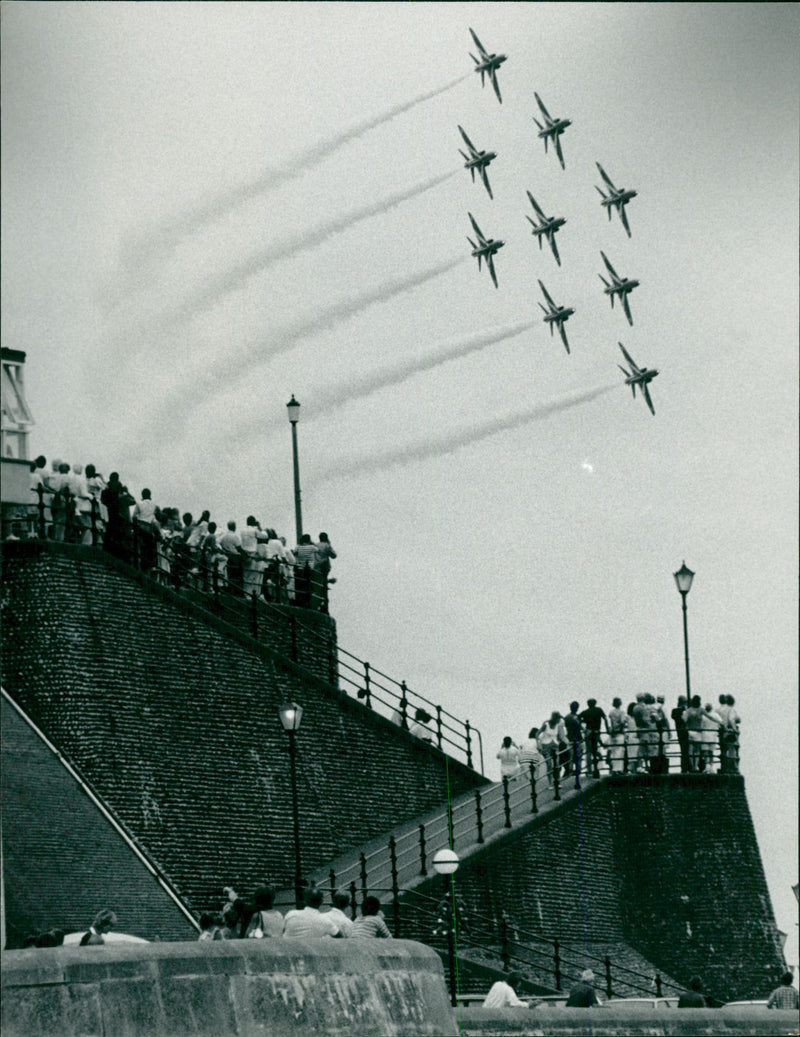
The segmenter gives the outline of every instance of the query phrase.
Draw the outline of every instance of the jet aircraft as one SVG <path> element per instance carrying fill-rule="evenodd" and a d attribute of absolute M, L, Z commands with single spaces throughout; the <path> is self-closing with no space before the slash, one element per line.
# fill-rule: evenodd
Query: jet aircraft
<path fill-rule="evenodd" d="M 495 152 L 491 151 L 477 150 L 474 146 L 461 126 L 459 124 L 458 128 L 469 151 L 469 155 L 459 149 L 460 153 L 465 160 L 465 168 L 469 169 L 474 184 L 476 171 L 484 183 L 490 198 L 493 198 L 486 168 L 497 156 Z"/>
<path fill-rule="evenodd" d="M 561 306 L 555 304 L 541 280 L 538 281 L 548 305 L 548 310 L 539 302 L 540 307 L 545 314 L 544 321 L 550 325 L 551 337 L 553 336 L 555 326 L 558 326 L 559 332 L 568 355 L 570 351 L 564 326 L 567 319 L 575 312 L 574 308 Z"/>
<path fill-rule="evenodd" d="M 481 261 L 485 260 L 495 287 L 499 287 L 494 267 L 493 256 L 504 245 L 504 241 L 487 238 L 483 235 L 472 214 L 468 213 L 471 222 L 478 239 L 478 244 L 467 238 L 473 250 L 472 255 L 478 258 L 479 271 L 481 267 Z"/>
<path fill-rule="evenodd" d="M 648 389 L 648 383 L 660 373 L 657 369 L 638 368 L 620 341 L 619 346 L 627 362 L 630 366 L 630 370 L 618 365 L 625 375 L 625 383 L 631 386 L 634 398 L 636 394 L 636 389 L 638 385 L 652 414 L 656 415 Z"/>
<path fill-rule="evenodd" d="M 627 296 L 636 287 L 641 283 L 637 280 L 619 277 L 606 256 L 601 249 L 601 255 L 612 280 L 610 284 L 603 276 L 599 275 L 605 286 L 604 293 L 610 297 L 612 309 L 613 309 L 615 296 L 619 296 L 623 308 L 630 325 L 634 325 Z"/>
<path fill-rule="evenodd" d="M 612 208 L 616 208 L 629 238 L 632 236 L 624 206 L 633 198 L 637 196 L 637 191 L 632 189 L 617 188 L 600 164 L 596 162 L 597 167 L 609 191 L 608 195 L 599 187 L 595 187 L 603 198 L 601 205 L 607 208 L 608 215 L 610 221 L 612 213 Z"/>
<path fill-rule="evenodd" d="M 544 140 L 545 153 L 548 149 L 548 140 L 552 138 L 562 169 L 566 169 L 559 136 L 572 124 L 570 119 L 555 119 L 550 116 L 538 93 L 534 94 L 545 122 L 544 126 L 533 116 L 533 120 L 539 128 L 538 136 Z"/>
<path fill-rule="evenodd" d="M 480 73 L 482 86 L 485 86 L 485 76 L 488 76 L 497 96 L 499 102 L 503 103 L 496 75 L 499 66 L 508 58 L 504 54 L 489 54 L 478 39 L 474 31 L 470 28 L 470 32 L 480 55 L 476 57 L 470 51 L 470 56 L 475 63 L 475 71 Z"/>
<path fill-rule="evenodd" d="M 556 217 L 546 217 L 531 193 L 526 191 L 531 203 L 540 221 L 538 225 L 530 216 L 525 216 L 533 227 L 532 234 L 538 238 L 539 245 L 541 251 L 543 237 L 546 237 L 549 242 L 555 258 L 560 267 L 561 263 L 555 238 L 555 234 L 566 222 L 566 218 Z"/>

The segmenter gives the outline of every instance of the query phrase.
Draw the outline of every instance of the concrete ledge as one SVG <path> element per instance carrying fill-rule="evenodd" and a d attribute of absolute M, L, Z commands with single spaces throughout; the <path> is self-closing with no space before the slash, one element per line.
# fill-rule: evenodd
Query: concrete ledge
<path fill-rule="evenodd" d="M 463 1008 L 456 1010 L 460 1037 L 551 1037 L 585 1037 L 588 1033 L 595 1037 L 694 1037 L 736 1035 L 741 1036 L 798 1034 L 799 1029 L 797 1012 L 761 1009 L 744 1010 L 704 1009 L 674 1009 L 662 1012 L 640 1006 L 618 1009 L 606 1005 L 593 1009 L 570 1008 L 502 1009 Z"/>
<path fill-rule="evenodd" d="M 343 1035 L 350 1037 L 409 1037 L 414 1034 L 447 1037 L 458 1031 L 446 989 L 441 960 L 434 950 L 413 941 L 348 940 L 265 940 L 232 941 L 31 949 L 4 952 L 2 960 L 2 1025 L 4 1037 L 178 1037 L 256 1037 Z"/>

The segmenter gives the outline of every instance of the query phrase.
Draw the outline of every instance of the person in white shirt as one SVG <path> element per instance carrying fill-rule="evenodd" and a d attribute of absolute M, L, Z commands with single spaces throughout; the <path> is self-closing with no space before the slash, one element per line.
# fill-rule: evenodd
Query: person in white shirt
<path fill-rule="evenodd" d="M 334 894 L 332 899 L 333 905 L 326 914 L 330 916 L 339 926 L 339 931 L 342 937 L 349 937 L 352 933 L 354 926 L 354 920 L 344 913 L 350 904 L 350 897 L 345 893 L 339 892 Z"/>
<path fill-rule="evenodd" d="M 493 1009 L 512 1007 L 529 1007 L 529 1003 L 518 998 L 515 989 L 518 985 L 521 978 L 520 973 L 512 972 L 503 980 L 497 980 L 490 989 L 481 1007 Z"/>
<path fill-rule="evenodd" d="M 520 765 L 519 761 L 520 747 L 515 744 L 510 736 L 505 736 L 502 743 L 501 747 L 496 756 L 500 761 L 500 767 L 501 779 L 506 778 L 511 779 L 520 774 Z"/>
<path fill-rule="evenodd" d="M 287 912 L 285 919 L 284 936 L 288 938 L 311 939 L 326 937 L 337 937 L 341 935 L 340 926 L 330 913 L 321 913 L 319 909 L 323 900 L 323 893 L 315 887 L 307 891 L 305 898 L 306 906 L 302 909 L 297 909 Z"/>

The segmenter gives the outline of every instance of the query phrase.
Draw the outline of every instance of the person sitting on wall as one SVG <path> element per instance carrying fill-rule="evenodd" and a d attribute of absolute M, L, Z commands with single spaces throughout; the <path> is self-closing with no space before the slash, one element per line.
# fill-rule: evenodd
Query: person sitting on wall
<path fill-rule="evenodd" d="M 350 936 L 352 938 L 391 938 L 391 934 L 381 914 L 381 905 L 379 899 L 371 894 L 364 898 L 361 910 L 361 916 L 355 920 Z"/>
<path fill-rule="evenodd" d="M 414 722 L 409 729 L 409 733 L 422 741 L 433 743 L 434 739 L 433 734 L 426 725 L 431 721 L 432 717 L 427 711 L 421 708 L 417 708 L 415 714 L 415 718 Z"/>
<path fill-rule="evenodd" d="M 199 919 L 200 931 L 198 939 L 200 941 L 214 940 L 219 929 L 216 917 L 210 913 L 205 912 L 201 914 Z"/>
<path fill-rule="evenodd" d="M 520 999 L 516 993 L 522 978 L 519 972 L 514 971 L 509 973 L 505 978 L 495 982 L 490 989 L 483 1003 L 482 1008 L 497 1009 L 511 1007 L 518 1007 L 529 1008 L 529 1003 Z"/>
<path fill-rule="evenodd" d="M 284 936 L 288 938 L 297 938 L 301 939 L 327 937 L 341 937 L 341 933 L 339 925 L 330 913 L 321 913 L 319 909 L 323 901 L 323 892 L 316 887 L 311 886 L 305 893 L 305 908 L 290 910 L 285 917 Z"/>
<path fill-rule="evenodd" d="M 787 971 L 781 976 L 781 984 L 771 992 L 766 1007 L 769 1009 L 785 1009 L 797 1011 L 799 1002 L 798 993 L 797 989 L 793 985 L 793 972 Z"/>
<path fill-rule="evenodd" d="M 581 973 L 580 981 L 571 988 L 570 993 L 565 1005 L 567 1007 L 585 1007 L 600 1006 L 602 1002 L 594 988 L 594 972 L 590 969 L 586 969 Z"/>
<path fill-rule="evenodd" d="M 350 904 L 350 897 L 345 892 L 335 892 L 332 897 L 332 906 L 327 913 L 330 915 L 339 926 L 339 931 L 343 937 L 349 937 L 352 933 L 354 925 L 354 921 L 345 913 Z"/>
<path fill-rule="evenodd" d="M 254 894 L 255 909 L 252 915 L 245 934 L 247 938 L 256 939 L 276 937 L 282 936 L 284 932 L 284 916 L 280 911 L 272 909 L 275 897 L 275 889 L 269 885 L 256 890 Z"/>
<path fill-rule="evenodd" d="M 677 1008 L 703 1008 L 707 1007 L 707 1002 L 705 997 L 702 993 L 702 983 L 699 977 L 695 976 L 690 979 L 690 990 L 682 993 L 678 1001 Z"/>
<path fill-rule="evenodd" d="M 502 745 L 495 757 L 500 760 L 500 766 L 501 780 L 505 778 L 512 779 L 521 773 L 520 762 L 520 747 L 516 745 L 511 737 L 507 735 L 503 739 Z"/>
<path fill-rule="evenodd" d="M 96 916 L 88 932 L 83 935 L 80 941 L 80 946 L 100 945 L 105 943 L 104 935 L 110 931 L 117 923 L 117 919 L 115 914 L 112 910 L 106 909 L 99 912 Z"/>

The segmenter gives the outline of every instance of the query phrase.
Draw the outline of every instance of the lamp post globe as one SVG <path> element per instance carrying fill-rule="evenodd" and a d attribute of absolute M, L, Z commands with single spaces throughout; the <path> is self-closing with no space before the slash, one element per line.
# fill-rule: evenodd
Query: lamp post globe
<path fill-rule="evenodd" d="M 433 865 L 434 869 L 438 874 L 447 875 L 451 875 L 455 873 L 459 866 L 460 860 L 457 854 L 452 850 L 448 848 L 443 848 L 436 853 L 433 859 Z"/>

